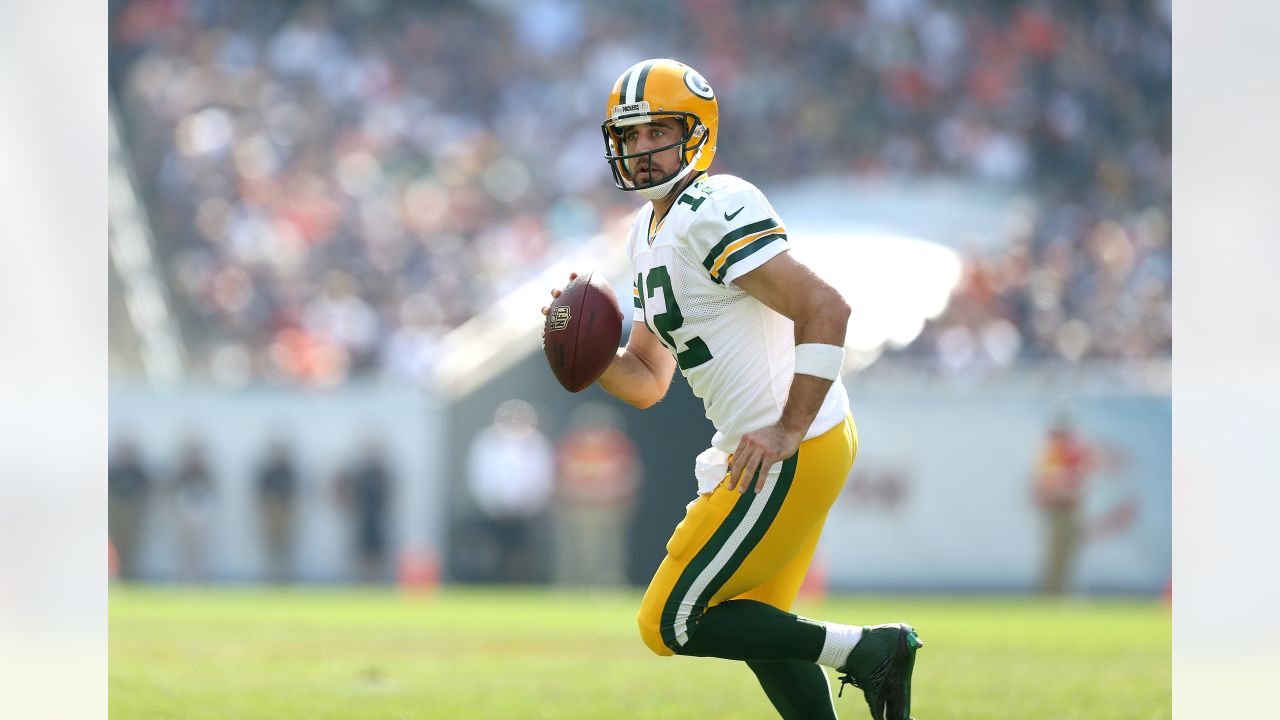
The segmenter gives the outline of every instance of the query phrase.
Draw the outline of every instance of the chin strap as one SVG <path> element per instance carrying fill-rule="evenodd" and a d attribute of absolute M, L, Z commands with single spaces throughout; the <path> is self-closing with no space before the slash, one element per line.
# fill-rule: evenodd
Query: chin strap
<path fill-rule="evenodd" d="M 672 189 L 677 184 L 684 178 L 688 176 L 693 170 L 701 156 L 702 149 L 700 147 L 693 159 L 678 173 L 668 180 L 655 186 L 647 188 L 639 188 L 635 191 L 648 200 L 652 201 L 660 199 L 666 196 Z"/>

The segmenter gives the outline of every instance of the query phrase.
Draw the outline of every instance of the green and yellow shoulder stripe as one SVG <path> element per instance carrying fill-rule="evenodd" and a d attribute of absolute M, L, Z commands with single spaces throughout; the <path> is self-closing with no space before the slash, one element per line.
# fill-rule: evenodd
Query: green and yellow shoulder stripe
<path fill-rule="evenodd" d="M 703 263 L 711 278 L 722 285 L 727 272 L 736 264 L 749 257 L 774 242 L 787 240 L 785 228 L 774 218 L 766 218 L 731 231 L 722 237 L 720 241 L 710 250 Z"/>

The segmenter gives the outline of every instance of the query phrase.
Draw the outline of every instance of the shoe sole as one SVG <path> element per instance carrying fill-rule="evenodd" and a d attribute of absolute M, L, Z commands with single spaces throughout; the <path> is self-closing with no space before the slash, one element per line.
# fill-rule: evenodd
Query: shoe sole
<path fill-rule="evenodd" d="M 917 650 L 924 644 L 912 626 L 901 623 L 898 649 L 893 658 L 886 684 L 891 690 L 885 694 L 885 708 L 883 720 L 909 720 L 911 697 L 911 680 Z"/>

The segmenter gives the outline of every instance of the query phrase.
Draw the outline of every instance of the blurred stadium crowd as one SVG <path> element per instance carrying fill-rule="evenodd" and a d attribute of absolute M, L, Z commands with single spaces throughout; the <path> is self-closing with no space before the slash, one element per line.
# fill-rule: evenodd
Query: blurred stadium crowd
<path fill-rule="evenodd" d="M 417 376 L 430 367 L 438 338 L 559 255 L 635 209 L 640 199 L 614 190 L 603 159 L 599 128 L 605 93 L 618 74 L 637 59 L 666 55 L 690 62 L 712 82 L 722 103 L 720 152 L 714 170 L 740 175 L 763 187 L 817 174 L 852 174 L 896 180 L 943 175 L 1002 185 L 1033 200 L 1034 211 L 991 251 L 966 256 L 966 273 L 948 311 L 900 354 L 930 358 L 949 369 L 1041 358 L 1069 360 L 1167 358 L 1170 354 L 1170 13 L 1168 0 L 1094 0 L 1078 2 L 879 0 L 776 3 L 705 0 L 633 3 L 554 0 L 419 3 L 358 0 L 330 3 L 140 0 L 112 3 L 111 88 L 193 369 L 222 383 L 269 382 L 331 384 L 359 375 Z"/>

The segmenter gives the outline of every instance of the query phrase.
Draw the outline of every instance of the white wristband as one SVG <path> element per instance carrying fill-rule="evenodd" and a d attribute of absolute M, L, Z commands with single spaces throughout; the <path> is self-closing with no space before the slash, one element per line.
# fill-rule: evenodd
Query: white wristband
<path fill-rule="evenodd" d="M 826 344 L 812 343 L 806 343 L 795 346 L 795 373 L 810 375 L 834 381 L 840 377 L 844 354 L 843 347 Z"/>

